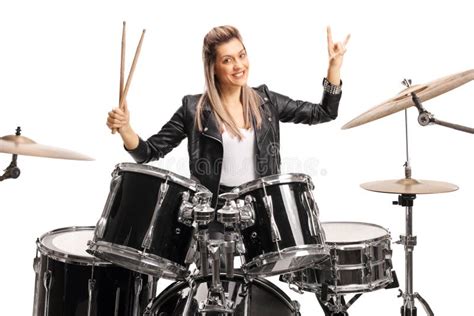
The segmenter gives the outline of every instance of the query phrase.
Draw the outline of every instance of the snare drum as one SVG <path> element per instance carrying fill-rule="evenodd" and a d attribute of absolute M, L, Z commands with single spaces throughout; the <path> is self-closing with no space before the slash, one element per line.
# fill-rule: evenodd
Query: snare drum
<path fill-rule="evenodd" d="M 234 310 L 234 314 L 218 312 L 206 312 L 206 315 L 263 316 L 295 316 L 300 315 L 299 310 L 299 303 L 290 299 L 283 291 L 265 279 L 256 278 L 251 281 L 247 282 L 241 273 L 236 273 L 233 278 L 228 278 L 223 274 L 220 276 L 223 288 L 228 305 Z M 176 282 L 172 284 L 158 295 L 149 305 L 144 314 L 146 316 L 173 316 L 177 315 L 186 316 L 200 315 L 199 310 L 201 304 L 208 298 L 208 294 L 212 283 L 212 276 L 206 277 L 199 277 L 193 281 L 193 287 L 190 289 L 190 283 L 185 281 Z"/>
<path fill-rule="evenodd" d="M 37 249 L 40 255 L 35 260 L 34 266 L 36 274 L 33 316 L 111 316 L 135 316 L 142 315 L 148 303 L 154 296 L 156 284 L 152 277 L 125 269 L 100 260 L 86 253 L 87 241 L 92 238 L 94 227 L 70 227 L 54 230 L 43 235 L 37 241 Z"/>
<path fill-rule="evenodd" d="M 392 274 L 391 250 L 390 245 L 391 240 L 390 233 L 382 227 L 374 224 L 354 222 L 324 222 L 322 225 L 326 235 L 326 243 L 330 249 L 330 260 L 319 266 L 283 275 L 281 279 L 297 286 L 302 290 L 317 293 L 321 291 L 322 284 L 326 283 L 330 292 L 336 294 L 369 292 L 386 287 L 393 281 Z"/>
<path fill-rule="evenodd" d="M 325 245 L 325 237 L 319 221 L 319 212 L 312 193 L 313 185 L 310 177 L 303 174 L 284 174 L 265 177 L 249 182 L 238 187 L 233 190 L 239 197 L 251 205 L 255 221 L 251 223 L 241 227 L 242 240 L 245 247 L 245 263 L 241 268 L 250 275 L 270 276 L 300 269 L 322 261 L 328 257 L 329 252 Z"/>
<path fill-rule="evenodd" d="M 180 219 L 180 207 L 190 199 L 198 192 L 206 192 L 212 195 L 206 188 L 191 180 L 171 172 L 148 165 L 143 165 L 131 163 L 123 163 L 118 165 L 112 175 L 111 188 L 103 213 L 97 224 L 93 241 L 91 241 L 89 251 L 98 257 L 138 272 L 172 279 L 185 277 L 190 263 L 186 258 L 193 258 L 191 243 L 193 239 L 194 229 L 191 222 L 187 222 Z"/>

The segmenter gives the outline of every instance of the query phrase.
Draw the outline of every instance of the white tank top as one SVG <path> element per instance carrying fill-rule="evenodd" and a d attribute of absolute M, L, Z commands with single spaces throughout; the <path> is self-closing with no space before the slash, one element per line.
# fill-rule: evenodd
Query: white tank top
<path fill-rule="evenodd" d="M 255 156 L 255 138 L 253 129 L 246 130 L 242 128 L 239 129 L 244 138 L 241 140 L 227 132 L 225 129 L 222 135 L 223 147 L 223 153 L 222 170 L 220 183 L 226 186 L 238 186 L 257 178 Z"/>

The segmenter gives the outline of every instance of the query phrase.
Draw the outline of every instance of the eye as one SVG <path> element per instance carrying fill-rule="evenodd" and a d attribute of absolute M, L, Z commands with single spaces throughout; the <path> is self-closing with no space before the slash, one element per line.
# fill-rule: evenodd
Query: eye
<path fill-rule="evenodd" d="M 225 58 L 223 61 L 224 64 L 227 64 L 231 62 L 230 58 Z"/>
<path fill-rule="evenodd" d="M 245 58 L 247 56 L 246 53 L 241 53 L 240 56 L 240 58 Z"/>

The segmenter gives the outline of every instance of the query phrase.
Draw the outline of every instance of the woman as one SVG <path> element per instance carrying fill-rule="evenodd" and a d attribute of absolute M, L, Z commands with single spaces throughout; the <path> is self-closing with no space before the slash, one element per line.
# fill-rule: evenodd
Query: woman
<path fill-rule="evenodd" d="M 309 124 L 323 123 L 336 118 L 341 94 L 340 70 L 346 45 L 349 39 L 349 34 L 343 43 L 333 43 L 330 27 L 327 30 L 329 65 L 327 77 L 323 80 L 324 94 L 320 104 L 293 100 L 285 96 L 271 91 L 264 85 L 254 89 L 247 86 L 249 63 L 240 33 L 234 26 L 220 26 L 212 29 L 204 38 L 203 53 L 206 87 L 206 91 L 201 95 L 190 95 L 183 98 L 182 105 L 158 133 L 144 141 L 135 133 L 130 124 L 128 108 L 116 109 L 108 113 L 107 127 L 118 130 L 122 138 L 126 149 L 138 163 L 146 163 L 163 157 L 179 144 L 186 136 L 188 140 L 189 165 L 191 177 L 209 189 L 213 194 L 213 206 L 217 201 L 218 194 L 251 180 L 280 172 L 279 135 L 279 121 Z"/>

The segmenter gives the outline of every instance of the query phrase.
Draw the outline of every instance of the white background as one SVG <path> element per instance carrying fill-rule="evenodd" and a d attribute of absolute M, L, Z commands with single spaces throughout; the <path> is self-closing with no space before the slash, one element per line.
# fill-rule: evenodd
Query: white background
<path fill-rule="evenodd" d="M 340 130 L 343 124 L 368 109 L 396 95 L 403 87 L 400 83 L 403 78 L 411 78 L 414 83 L 424 83 L 472 68 L 474 54 L 472 13 L 467 2 L 459 1 L 291 1 L 155 1 L 19 1 L 1 1 L 0 17 L 0 136 L 12 134 L 19 124 L 24 135 L 41 144 L 71 149 L 94 157 L 94 162 L 71 161 L 19 156 L 18 164 L 22 171 L 20 178 L 0 183 L 1 244 L 0 297 L 2 315 L 30 315 L 32 308 L 34 273 L 32 268 L 36 238 L 48 231 L 65 226 L 96 225 L 107 196 L 111 173 L 116 163 L 133 160 L 122 148 L 120 138 L 105 127 L 106 113 L 118 103 L 121 21 L 127 20 L 127 60 L 130 65 L 142 28 L 148 29 L 128 99 L 133 125 L 140 135 L 147 137 L 159 130 L 180 104 L 183 95 L 203 91 L 201 48 L 203 37 L 211 27 L 224 24 L 236 25 L 243 35 L 251 63 L 250 85 L 265 83 L 273 90 L 299 99 L 319 101 L 322 91 L 321 82 L 326 73 L 327 61 L 325 26 L 331 24 L 335 40 L 342 40 L 348 32 L 352 34 L 342 72 L 345 87 L 337 121 L 317 126 L 281 125 L 283 171 L 309 173 L 316 185 L 315 195 L 321 210 L 321 220 L 360 221 L 377 224 L 389 229 L 395 242 L 404 231 L 404 208 L 390 204 L 396 195 L 372 193 L 358 187 L 362 182 L 402 178 L 405 159 L 404 116 L 401 112 L 354 129 Z M 471 135 L 437 126 L 423 127 L 417 125 L 415 108 L 409 108 L 410 155 L 414 178 L 452 182 L 461 188 L 455 193 L 417 196 L 414 209 L 414 233 L 419 237 L 415 252 L 415 290 L 421 293 L 438 316 L 466 314 L 474 280 L 471 270 L 473 169 L 473 139 Z M 440 119 L 474 127 L 474 86 L 472 82 L 423 104 Z M 351 315 L 398 315 L 402 301 L 395 290 L 382 290 L 363 295 L 349 310 Z M 188 176 L 186 147 L 184 143 L 156 165 Z M 288 291 L 289 295 L 302 303 L 302 315 L 324 315 L 312 293 L 301 295 Z M 395 268 L 404 289 L 403 246 L 393 244 Z M 10 155 L 0 154 L 0 168 L 10 164 Z M 287 287 L 273 278 L 277 286 Z"/>

